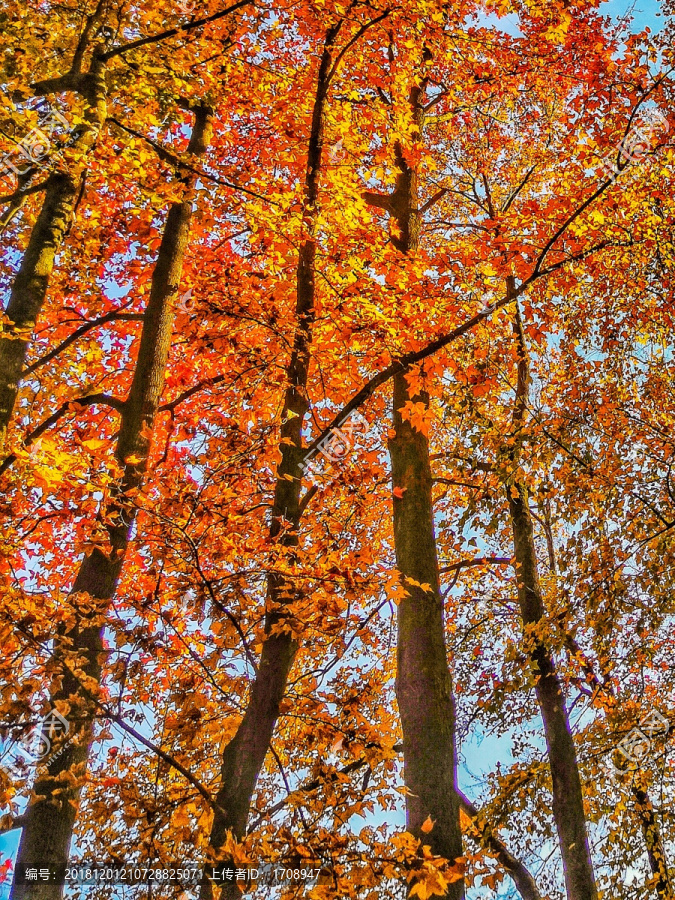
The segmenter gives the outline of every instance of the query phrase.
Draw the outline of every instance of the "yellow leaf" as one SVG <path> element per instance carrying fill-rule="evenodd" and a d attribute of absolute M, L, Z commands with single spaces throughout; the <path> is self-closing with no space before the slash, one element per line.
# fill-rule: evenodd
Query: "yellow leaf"
<path fill-rule="evenodd" d="M 425 834 L 431 832 L 434 826 L 434 822 L 431 819 L 429 815 L 423 824 L 422 823 L 421 829 Z"/>

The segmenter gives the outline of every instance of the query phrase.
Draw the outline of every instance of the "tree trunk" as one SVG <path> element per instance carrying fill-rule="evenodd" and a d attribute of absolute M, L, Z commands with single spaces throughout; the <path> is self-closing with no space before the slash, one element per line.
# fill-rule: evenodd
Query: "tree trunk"
<path fill-rule="evenodd" d="M 305 218 L 309 220 L 309 236 L 301 247 L 296 274 L 296 310 L 297 322 L 293 348 L 287 371 L 288 385 L 283 406 L 280 448 L 282 457 L 277 473 L 269 537 L 287 547 L 297 546 L 303 459 L 302 430 L 308 407 L 307 386 L 314 315 L 316 243 L 313 234 L 316 219 L 319 179 L 323 150 L 324 112 L 330 80 L 333 47 L 340 28 L 338 23 L 327 31 L 319 69 L 308 151 L 305 187 Z M 220 784 L 210 839 L 211 852 L 216 865 L 227 867 L 232 865 L 231 857 L 222 849 L 229 831 L 238 841 L 244 836 L 253 793 L 271 741 L 290 671 L 298 646 L 290 631 L 270 634 L 272 627 L 284 622 L 286 604 L 296 596 L 296 587 L 281 576 L 270 574 L 267 587 L 266 637 L 245 713 L 235 735 L 223 751 Z M 240 892 L 235 884 L 224 883 L 221 898 L 240 898 Z M 212 897 L 211 882 L 205 882 L 201 897 Z"/>
<path fill-rule="evenodd" d="M 37 779 L 24 826 L 17 859 L 17 867 L 65 866 L 68 860 L 71 838 L 92 742 L 96 695 L 100 685 L 104 653 L 103 636 L 104 620 L 118 582 L 135 515 L 133 495 L 140 486 L 148 465 L 152 432 L 163 388 L 174 319 L 173 299 L 178 289 L 189 233 L 192 210 L 192 199 L 171 205 L 153 274 L 149 301 L 144 316 L 138 356 L 129 395 L 122 408 L 122 420 L 115 453 L 124 471 L 105 516 L 110 550 L 96 548 L 82 562 L 72 590 L 77 622 L 73 631 L 61 635 L 52 662 L 59 674 L 50 698 L 52 708 L 59 708 L 70 724 L 69 738 L 73 739 Z M 62 886 L 37 883 L 13 886 L 11 900 L 57 900 L 62 896 Z M 189 148 L 192 153 L 203 152 L 209 141 L 211 111 L 207 106 L 196 108 L 196 120 Z M 195 180 L 193 175 L 187 181 L 189 187 Z"/>
<path fill-rule="evenodd" d="M 633 793 L 647 851 L 651 871 L 655 878 L 655 889 L 659 900 L 673 900 L 674 895 L 671 886 L 665 851 L 657 818 L 654 809 L 647 792 L 645 783 L 636 782 L 633 786 Z"/>
<path fill-rule="evenodd" d="M 396 435 L 389 445 L 394 488 L 403 491 L 402 496 L 394 498 L 394 536 L 397 564 L 407 592 L 398 605 L 398 633 L 396 695 L 402 723 L 407 830 L 451 863 L 463 854 L 459 815 L 459 802 L 456 787 L 455 712 L 452 682 L 448 664 L 433 518 L 432 481 L 427 437 L 401 418 L 401 410 L 409 398 L 405 376 L 397 375 L 394 381 L 394 426 Z M 450 883 L 446 896 L 455 900 L 464 897 L 463 881 Z M 421 828 L 429 817 L 434 828 L 426 835 Z"/>
<path fill-rule="evenodd" d="M 518 597 L 525 634 L 526 647 L 536 678 L 536 693 L 544 726 L 553 790 L 553 811 L 561 852 L 568 900 L 598 900 L 588 840 L 581 782 L 574 742 L 571 732 L 562 686 L 557 674 L 552 655 L 544 641 L 545 612 L 539 579 L 532 518 L 530 511 L 526 486 L 517 474 L 519 440 L 510 455 L 513 472 L 505 481 L 513 534 Z M 518 381 L 513 419 L 517 434 L 523 423 L 528 399 L 530 378 L 526 347 L 520 315 L 517 310 L 514 328 L 518 344 Z"/>
<path fill-rule="evenodd" d="M 4 455 L 7 431 L 14 409 L 32 333 L 43 306 L 54 266 L 55 257 L 71 224 L 84 174 L 84 164 L 78 163 L 72 171 L 55 171 L 48 177 L 42 209 L 32 230 L 28 245 L 12 287 L 6 313 L 9 320 L 0 339 L 0 456 Z M 85 158 L 95 145 L 107 114 L 106 103 L 105 64 L 95 57 L 89 72 L 79 77 L 78 88 L 86 103 L 84 122 L 72 149 Z"/>
<path fill-rule="evenodd" d="M 542 628 L 545 616 L 538 574 L 532 522 L 528 504 L 527 491 L 522 483 L 514 481 L 507 489 L 514 541 L 514 549 L 517 571 L 518 596 L 530 659 L 537 677 L 536 692 L 543 721 L 553 788 L 553 810 L 562 856 L 568 900 L 598 900 L 589 848 L 578 763 L 561 684 L 550 652 L 543 641 Z"/>
<path fill-rule="evenodd" d="M 397 564 L 407 593 L 398 606 L 398 632 L 396 693 L 403 733 L 404 771 L 407 830 L 452 864 L 463 853 L 456 779 L 455 712 L 452 681 L 447 658 L 443 610 L 433 516 L 432 481 L 427 437 L 402 418 L 402 409 L 410 399 L 428 405 L 427 395 L 410 398 L 405 373 L 398 373 L 393 380 L 393 419 L 395 435 L 389 444 L 393 488 L 403 493 L 393 501 L 394 537 Z M 401 144 L 396 144 L 396 161 L 400 171 L 389 209 L 397 222 L 399 234 L 392 237 L 392 243 L 405 254 L 414 254 L 418 247 L 421 224 L 417 172 L 407 165 Z M 416 85 L 411 92 L 410 101 L 419 139 L 423 128 L 422 87 Z M 458 900 L 464 896 L 463 879 L 449 884 L 446 896 Z M 422 826 L 429 817 L 434 825 L 429 833 L 422 832 Z"/>

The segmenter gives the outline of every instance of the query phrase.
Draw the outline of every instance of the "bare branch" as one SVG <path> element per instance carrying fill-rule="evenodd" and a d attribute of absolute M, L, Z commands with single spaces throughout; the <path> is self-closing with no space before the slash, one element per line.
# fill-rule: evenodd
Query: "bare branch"
<path fill-rule="evenodd" d="M 351 39 L 350 39 L 339 53 L 330 71 L 327 76 L 327 84 L 329 84 L 334 76 L 343 58 L 348 51 L 361 37 L 369 28 L 379 23 L 385 19 L 390 15 L 390 10 L 386 10 L 381 15 L 363 25 Z"/>
<path fill-rule="evenodd" d="M 509 564 L 513 561 L 511 557 L 479 557 L 473 559 L 460 561 L 444 567 L 439 570 L 439 574 L 446 574 L 450 572 L 472 567 L 487 565 L 496 565 Z"/>
<path fill-rule="evenodd" d="M 204 388 L 214 386 L 224 381 L 226 376 L 222 374 L 210 378 L 199 382 L 179 395 L 171 401 L 159 407 L 159 411 L 174 411 L 177 406 Z"/>
<path fill-rule="evenodd" d="M 364 191 L 361 195 L 367 204 L 384 210 L 390 213 L 392 212 L 392 194 L 384 194 L 376 192 Z"/>
<path fill-rule="evenodd" d="M 425 213 L 429 209 L 436 203 L 448 192 L 446 188 L 441 188 L 417 211 L 421 214 Z"/>
<path fill-rule="evenodd" d="M 526 173 L 520 183 L 514 190 L 502 208 L 502 213 L 506 213 L 523 188 L 524 188 L 532 174 L 533 174 L 536 168 L 536 164 L 534 164 Z"/>

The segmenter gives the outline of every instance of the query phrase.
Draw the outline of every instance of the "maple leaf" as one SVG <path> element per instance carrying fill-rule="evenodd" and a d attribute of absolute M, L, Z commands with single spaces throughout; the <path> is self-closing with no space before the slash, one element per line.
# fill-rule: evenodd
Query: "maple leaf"
<path fill-rule="evenodd" d="M 430 816 L 428 816 L 424 823 L 420 826 L 423 833 L 428 833 L 432 830 L 434 826 L 434 822 L 432 821 Z"/>

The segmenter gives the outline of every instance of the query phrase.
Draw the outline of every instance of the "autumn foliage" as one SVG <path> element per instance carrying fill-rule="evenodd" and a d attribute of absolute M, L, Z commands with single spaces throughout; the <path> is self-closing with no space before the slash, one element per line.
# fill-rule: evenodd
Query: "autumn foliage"
<path fill-rule="evenodd" d="M 255 0 L 4 2 L 0 14 L 5 43 L 0 94 L 0 281 L 5 298 L 0 337 L 0 794 L 2 798 L 0 884 L 19 866 L 178 864 L 322 869 L 313 883 L 138 886 L 138 897 L 256 897 L 577 900 L 675 899 L 673 594 L 675 551 L 675 400 L 673 24 L 655 36 L 638 22 L 612 20 L 594 0 L 460 2 L 304 0 L 291 4 Z M 64 886 L 14 881 L 11 900 L 58 900 Z M 42 735 L 54 739 L 43 758 L 17 769 L 14 753 Z M 68 722 L 67 734 L 54 738 L 40 722 L 53 709 Z M 122 897 L 120 886 L 98 886 L 91 896 Z"/>

